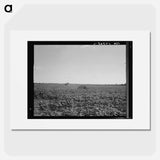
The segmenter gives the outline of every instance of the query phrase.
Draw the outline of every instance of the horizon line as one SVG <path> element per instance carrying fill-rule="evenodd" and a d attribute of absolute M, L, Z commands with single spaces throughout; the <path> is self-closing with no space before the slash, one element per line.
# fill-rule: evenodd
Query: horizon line
<path fill-rule="evenodd" d="M 110 84 L 104 83 L 103 84 L 97 83 L 72 83 L 66 82 L 62 83 L 48 82 L 32 82 L 35 83 L 48 84 L 75 84 L 88 85 L 126 85 L 126 83 L 108 83 Z"/>

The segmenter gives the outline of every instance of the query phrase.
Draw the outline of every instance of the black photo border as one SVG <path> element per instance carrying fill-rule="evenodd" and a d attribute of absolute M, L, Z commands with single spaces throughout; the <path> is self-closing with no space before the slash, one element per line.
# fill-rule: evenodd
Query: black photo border
<path fill-rule="evenodd" d="M 55 116 L 34 116 L 34 45 L 126 45 L 126 75 L 127 95 L 127 104 L 128 110 L 127 116 L 126 118 L 122 117 L 123 118 L 117 118 L 120 120 L 129 119 L 133 119 L 133 96 L 132 92 L 133 88 L 132 80 L 133 70 L 133 45 L 133 41 L 27 41 L 27 78 L 28 76 L 27 83 L 27 118 L 30 119 L 118 119 L 115 117 L 109 117 L 105 116 L 101 117 L 95 116 L 97 117 L 91 116 L 93 117 L 73 117 L 59 116 L 53 117 Z"/>

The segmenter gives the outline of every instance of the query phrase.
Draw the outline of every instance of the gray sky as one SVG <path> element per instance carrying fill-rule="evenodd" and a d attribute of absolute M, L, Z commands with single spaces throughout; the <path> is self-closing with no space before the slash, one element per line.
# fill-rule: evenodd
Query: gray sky
<path fill-rule="evenodd" d="M 126 83 L 126 49 L 125 45 L 34 45 L 34 82 L 43 83 L 64 83 L 68 82 L 70 83 L 93 84 L 117 84 Z"/>

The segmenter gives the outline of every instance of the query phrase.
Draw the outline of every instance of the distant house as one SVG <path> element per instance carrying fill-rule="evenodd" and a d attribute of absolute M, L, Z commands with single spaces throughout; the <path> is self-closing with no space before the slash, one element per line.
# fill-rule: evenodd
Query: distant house
<path fill-rule="evenodd" d="M 68 83 L 63 84 L 66 86 L 67 86 L 70 84 Z"/>

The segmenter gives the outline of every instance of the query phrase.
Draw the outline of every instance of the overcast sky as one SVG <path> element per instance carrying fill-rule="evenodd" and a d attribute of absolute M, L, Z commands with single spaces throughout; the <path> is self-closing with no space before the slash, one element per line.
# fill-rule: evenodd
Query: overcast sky
<path fill-rule="evenodd" d="M 91 84 L 119 84 L 126 83 L 126 49 L 125 45 L 34 45 L 34 82 L 41 83 L 64 83 L 68 82 L 70 83 Z"/>

